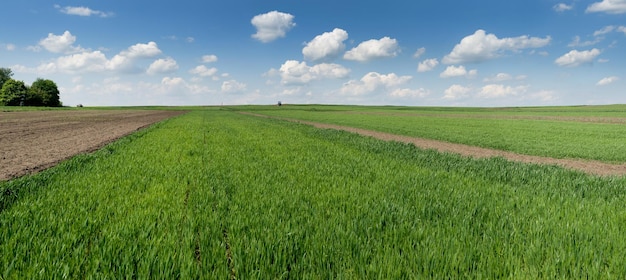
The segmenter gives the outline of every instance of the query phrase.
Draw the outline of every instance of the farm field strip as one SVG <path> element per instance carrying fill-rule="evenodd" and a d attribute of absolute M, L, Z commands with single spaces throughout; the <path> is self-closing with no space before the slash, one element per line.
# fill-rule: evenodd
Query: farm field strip
<path fill-rule="evenodd" d="M 556 165 L 584 172 L 590 174 L 602 176 L 621 176 L 626 175 L 626 164 L 612 164 L 599 161 L 589 160 L 565 159 L 560 159 L 545 157 L 525 155 L 505 151 L 483 148 L 479 147 L 427 139 L 380 132 L 376 131 L 336 125 L 325 123 L 312 122 L 286 118 L 274 117 L 278 119 L 310 125 L 317 128 L 341 130 L 375 138 L 386 141 L 395 141 L 413 144 L 422 149 L 432 149 L 441 152 L 448 153 L 452 153 L 475 158 L 502 157 L 508 160 L 526 163 Z M 253 113 L 243 112 L 241 113 L 259 117 L 267 117 L 269 116 Z"/>
<path fill-rule="evenodd" d="M 5 278 L 180 278 L 381 278 L 394 279 L 419 278 L 620 278 L 626 274 L 626 242 L 622 235 L 626 227 L 626 179 L 597 177 L 557 167 L 510 162 L 500 158 L 474 159 L 422 149 L 400 142 L 388 142 L 341 131 L 315 128 L 308 125 L 246 115 L 219 109 L 195 110 L 123 138 L 94 153 L 80 155 L 42 173 L 0 183 L 0 277 Z"/>
<path fill-rule="evenodd" d="M 0 156 L 0 180 L 5 180 L 26 174 L 39 171 L 51 166 L 78 153 L 93 151 L 118 138 L 138 130 L 163 119 L 184 113 L 184 111 L 130 110 L 50 110 L 48 111 L 32 111 L 0 112 Z"/>
<path fill-rule="evenodd" d="M 622 140 L 626 132 L 626 126 L 622 123 L 607 123 L 536 119 L 542 114 L 534 111 L 531 119 L 514 119 L 515 113 L 509 113 L 503 118 L 498 117 L 501 113 L 496 108 L 489 111 L 482 110 L 478 112 L 466 108 L 448 109 L 439 112 L 445 115 L 440 117 L 429 108 L 417 108 L 410 112 L 413 115 L 406 115 L 403 107 L 397 108 L 395 112 L 402 115 L 394 115 L 392 108 L 386 108 L 383 114 L 357 107 L 338 107 L 342 110 L 329 106 L 294 106 L 290 108 L 275 110 L 250 106 L 246 108 L 232 108 L 237 110 L 272 116 L 345 126 L 407 136 L 423 138 L 529 155 L 562 159 L 573 159 L 594 160 L 617 164 L 626 163 L 626 143 Z M 584 108 L 591 111 L 569 111 L 574 109 L 566 109 L 569 115 L 564 116 L 576 115 L 583 118 L 595 118 L 603 113 Z M 468 114 L 478 116 L 473 118 L 463 118 Z M 424 110 L 428 115 L 420 115 L 420 110 Z M 612 113 L 612 114 L 622 116 L 624 112 Z M 454 118 L 453 114 L 460 114 L 459 118 Z"/>

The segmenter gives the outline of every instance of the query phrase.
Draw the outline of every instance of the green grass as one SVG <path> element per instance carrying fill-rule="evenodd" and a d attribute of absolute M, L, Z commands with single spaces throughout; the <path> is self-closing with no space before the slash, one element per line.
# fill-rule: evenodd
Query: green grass
<path fill-rule="evenodd" d="M 374 107 L 342 106 L 288 106 L 283 108 L 259 107 L 237 107 L 232 109 L 254 112 L 268 115 L 336 124 L 411 136 L 509 151 L 525 154 L 559 158 L 576 158 L 614 162 L 626 162 L 626 142 L 622 140 L 626 132 L 626 106 L 620 105 L 605 106 L 560 107 L 548 108 L 537 107 L 517 108 L 439 108 L 417 107 Z M 583 122 L 575 119 L 554 119 L 548 117 L 561 117 L 614 118 L 616 123 Z"/>
<path fill-rule="evenodd" d="M 626 179 L 594 177 L 556 167 L 512 163 L 498 158 L 477 160 L 422 150 L 406 144 L 385 142 L 340 131 L 323 130 L 284 121 L 252 117 L 222 110 L 199 110 L 169 120 L 118 141 L 93 154 L 78 156 L 40 174 L 0 183 L 0 277 L 7 279 L 66 278 L 228 278 L 231 274 L 240 279 L 296 278 L 400 279 L 413 278 L 624 278 L 626 274 L 626 243 L 622 233 L 626 227 Z"/>

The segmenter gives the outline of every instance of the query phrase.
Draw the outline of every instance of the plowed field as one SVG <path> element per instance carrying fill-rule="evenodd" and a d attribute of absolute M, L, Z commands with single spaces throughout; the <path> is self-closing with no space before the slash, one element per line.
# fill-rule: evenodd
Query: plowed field
<path fill-rule="evenodd" d="M 0 112 L 0 180 L 6 180 L 45 169 L 76 154 L 93 151 L 119 138 L 159 121 L 184 113 L 183 111 L 127 110 L 69 110 L 61 111 Z"/>

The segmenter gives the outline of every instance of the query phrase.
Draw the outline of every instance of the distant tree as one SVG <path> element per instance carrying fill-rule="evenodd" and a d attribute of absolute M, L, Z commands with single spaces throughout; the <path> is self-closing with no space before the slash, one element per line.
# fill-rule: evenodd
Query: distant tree
<path fill-rule="evenodd" d="M 28 94 L 28 89 L 23 81 L 19 81 L 11 79 L 5 82 L 0 90 L 0 105 L 9 106 L 13 106 L 26 105 L 21 102 L 25 102 Z"/>
<path fill-rule="evenodd" d="M 60 107 L 61 105 L 59 94 L 60 94 L 57 85 L 51 80 L 44 79 L 38 78 L 31 86 L 29 90 L 29 95 L 30 99 L 29 106 L 41 106 Z"/>
<path fill-rule="evenodd" d="M 11 69 L 7 68 L 0 68 L 0 89 L 1 89 L 5 82 L 11 79 L 12 79 L 13 74 Z"/>

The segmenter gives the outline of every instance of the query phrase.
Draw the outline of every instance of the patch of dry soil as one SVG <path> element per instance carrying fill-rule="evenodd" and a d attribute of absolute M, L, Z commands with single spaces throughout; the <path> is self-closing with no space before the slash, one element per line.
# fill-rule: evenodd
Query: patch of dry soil
<path fill-rule="evenodd" d="M 0 180 L 7 180 L 31 173 L 37 172 L 52 166 L 79 153 L 92 152 L 117 139 L 162 120 L 185 113 L 184 111 L 127 110 L 69 110 L 61 111 L 0 112 Z"/>

